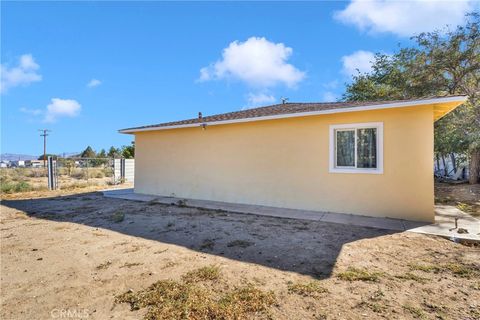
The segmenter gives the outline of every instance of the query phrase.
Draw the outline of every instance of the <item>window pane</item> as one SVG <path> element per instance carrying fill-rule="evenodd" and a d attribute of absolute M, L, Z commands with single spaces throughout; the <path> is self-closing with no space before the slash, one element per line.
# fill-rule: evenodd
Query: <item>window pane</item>
<path fill-rule="evenodd" d="M 367 128 L 363 129 L 357 129 L 357 168 L 377 168 L 377 147 L 376 143 L 377 129 L 375 128 Z"/>
<path fill-rule="evenodd" d="M 347 166 L 354 167 L 355 165 L 355 132 L 353 129 L 348 131 L 336 131 L 336 166 L 339 167 L 349 167 Z"/>

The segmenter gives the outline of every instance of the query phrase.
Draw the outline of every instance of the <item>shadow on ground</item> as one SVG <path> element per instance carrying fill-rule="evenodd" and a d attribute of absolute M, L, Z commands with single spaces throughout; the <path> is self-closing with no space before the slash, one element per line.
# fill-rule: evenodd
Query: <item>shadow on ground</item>
<path fill-rule="evenodd" d="M 26 212 L 29 216 L 41 219 L 82 224 L 92 227 L 112 230 L 123 234 L 181 246 L 204 253 L 222 256 L 231 259 L 313 276 L 320 279 L 328 278 L 344 245 L 358 240 L 373 238 L 395 233 L 395 231 L 322 222 L 251 215 L 201 209 L 109 198 L 104 198 L 101 193 L 95 192 L 66 196 L 36 199 L 2 201 L 2 205 Z"/>

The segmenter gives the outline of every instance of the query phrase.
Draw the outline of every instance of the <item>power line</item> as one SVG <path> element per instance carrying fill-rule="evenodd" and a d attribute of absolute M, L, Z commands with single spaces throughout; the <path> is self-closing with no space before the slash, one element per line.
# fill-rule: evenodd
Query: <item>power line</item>
<path fill-rule="evenodd" d="M 37 130 L 43 133 L 39 135 L 42 136 L 43 136 L 44 144 L 44 150 L 43 155 L 44 167 L 46 167 L 46 143 L 47 137 L 49 134 L 47 133 L 52 131 L 51 130 L 45 129 L 39 129 Z"/>

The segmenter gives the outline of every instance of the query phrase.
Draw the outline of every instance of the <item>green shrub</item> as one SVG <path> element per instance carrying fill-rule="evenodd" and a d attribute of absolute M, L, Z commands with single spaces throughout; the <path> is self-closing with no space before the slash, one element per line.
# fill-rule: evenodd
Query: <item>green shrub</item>
<path fill-rule="evenodd" d="M 12 182 L 2 183 L 1 185 L 1 189 L 2 193 L 16 193 L 25 192 L 33 190 L 33 188 L 31 185 L 24 181 L 19 181 L 21 182 Z"/>
<path fill-rule="evenodd" d="M 14 187 L 14 183 L 10 182 L 3 183 L 2 181 L 1 186 L 1 192 L 4 193 L 13 193 Z"/>
<path fill-rule="evenodd" d="M 30 184 L 24 181 L 20 181 L 22 182 L 17 183 L 15 187 L 15 192 L 22 192 L 31 191 L 33 188 Z"/>

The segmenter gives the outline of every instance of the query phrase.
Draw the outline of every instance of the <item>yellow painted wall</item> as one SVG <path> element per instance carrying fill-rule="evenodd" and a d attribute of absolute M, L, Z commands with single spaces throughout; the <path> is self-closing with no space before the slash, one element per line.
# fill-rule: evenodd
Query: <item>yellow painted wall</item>
<path fill-rule="evenodd" d="M 210 126 L 205 130 L 197 127 L 143 132 L 136 132 L 135 192 L 179 197 L 322 211 L 348 213 L 380 217 L 389 217 L 423 221 L 434 221 L 433 156 L 433 105 L 427 106 L 344 113 L 234 124 Z M 384 122 L 384 174 L 344 173 L 329 173 L 329 125 L 361 122 Z"/>

